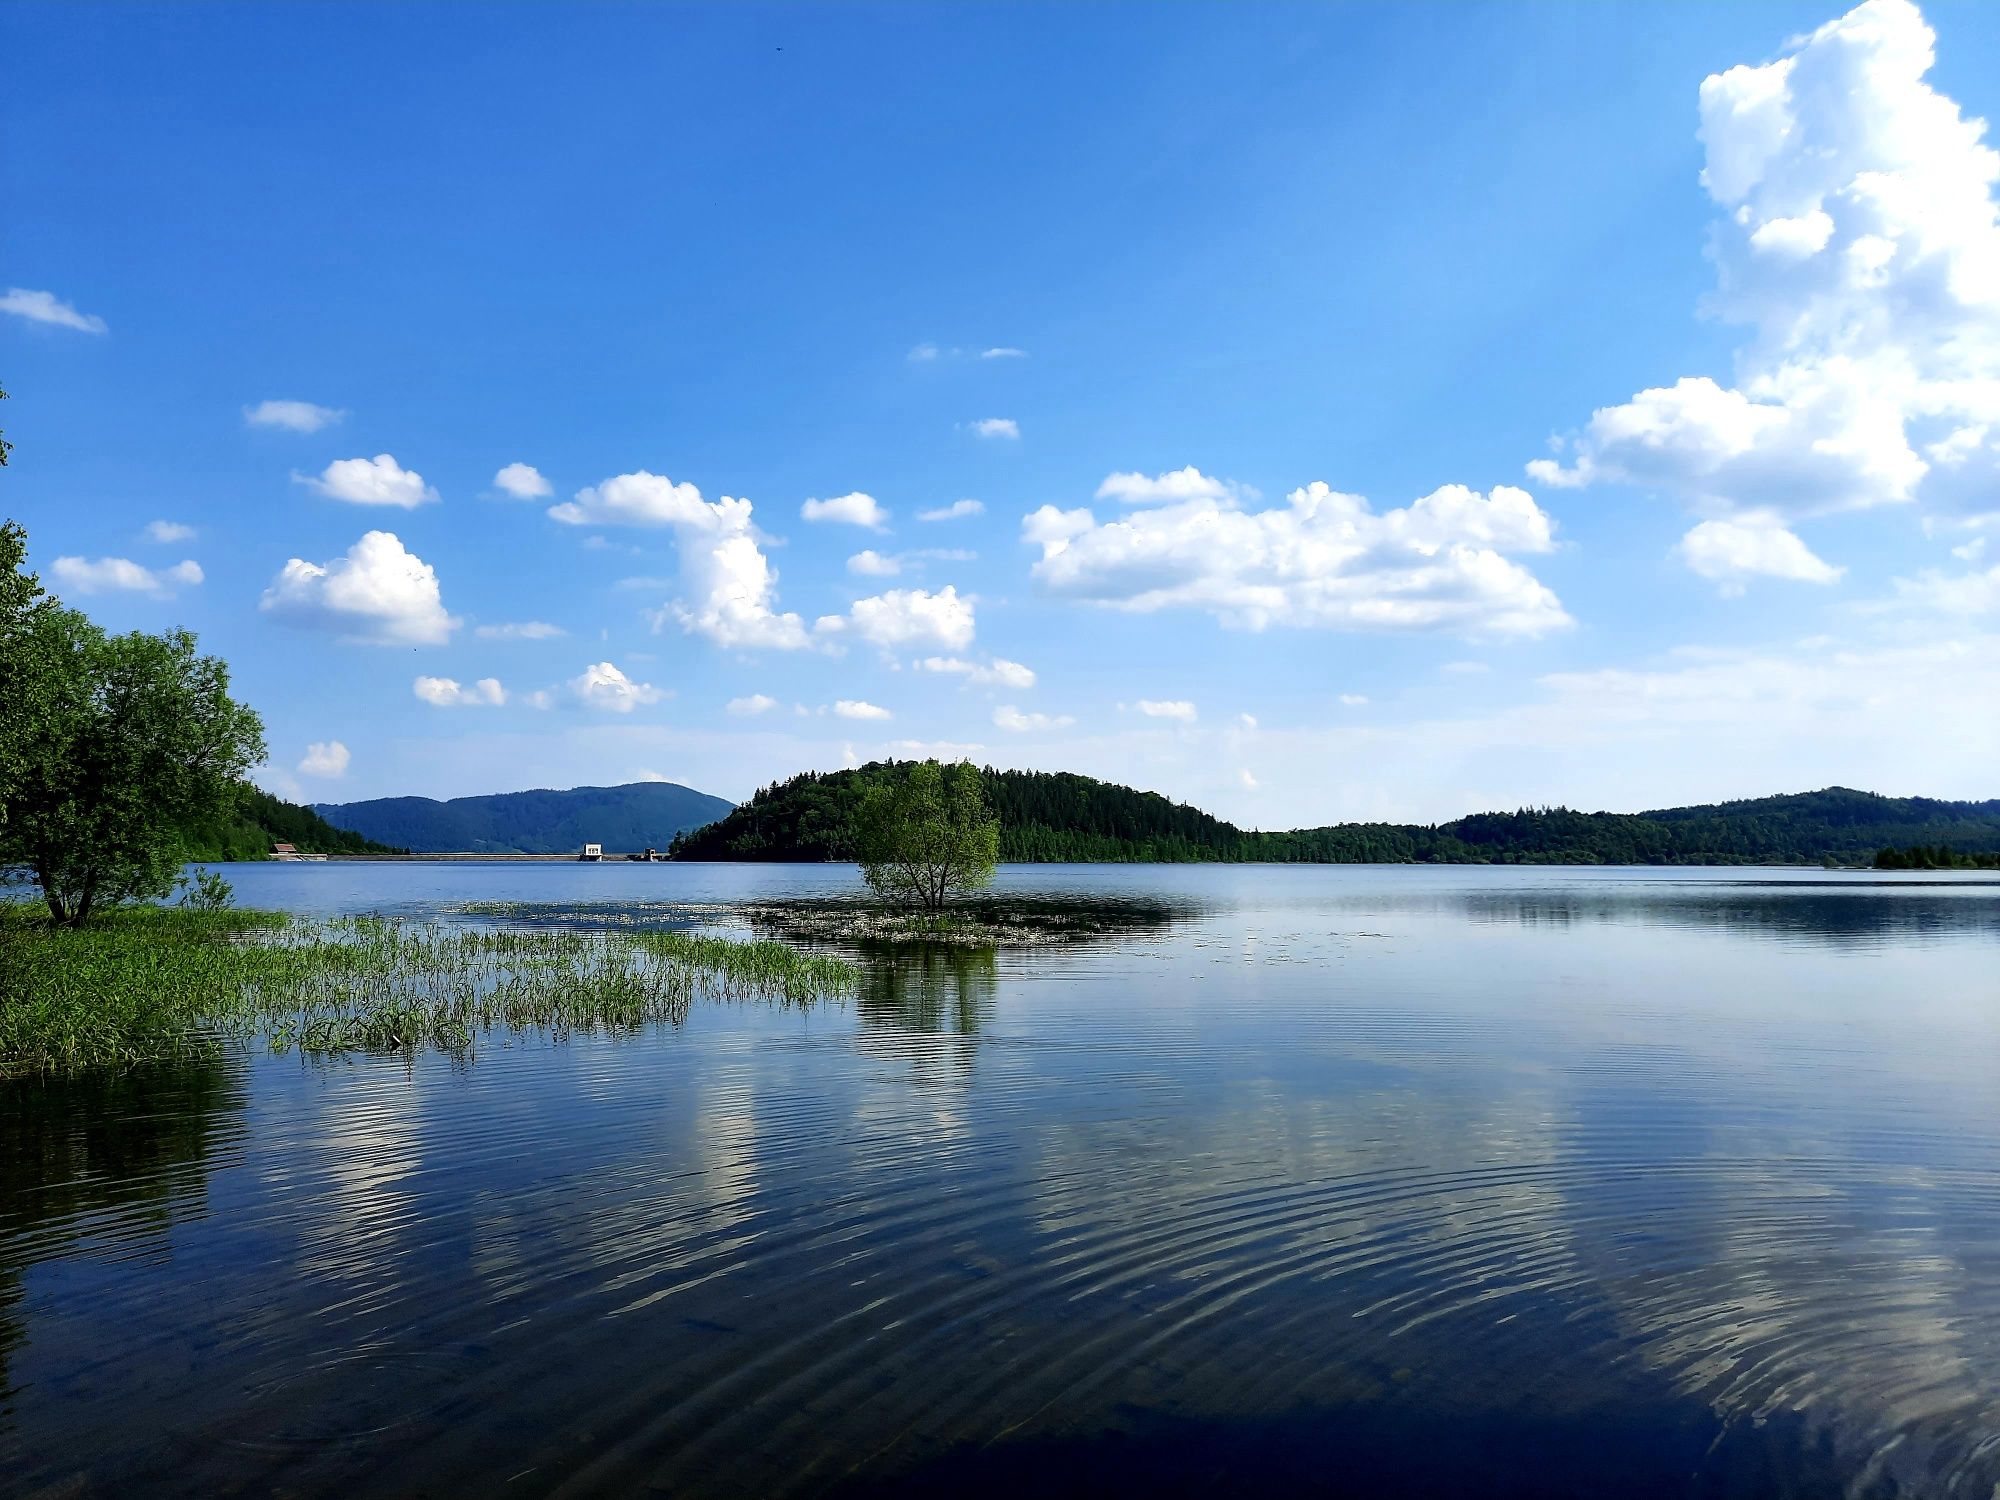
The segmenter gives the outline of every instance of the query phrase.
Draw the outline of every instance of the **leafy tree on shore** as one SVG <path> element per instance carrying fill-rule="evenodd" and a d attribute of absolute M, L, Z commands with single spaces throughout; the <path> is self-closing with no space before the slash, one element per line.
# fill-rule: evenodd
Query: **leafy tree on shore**
<path fill-rule="evenodd" d="M 999 852 L 999 821 L 987 810 L 977 770 L 964 761 L 945 769 L 932 759 L 878 775 L 862 795 L 856 815 L 855 841 L 865 880 L 877 894 L 900 905 L 938 912 L 954 897 L 991 882 Z"/>
<path fill-rule="evenodd" d="M 225 663 L 199 654 L 191 632 L 108 634 L 83 615 L 41 595 L 32 575 L 24 574 L 25 534 L 11 523 L 0 530 L 0 676 L 0 750 L 7 771 L 0 789 L 0 859 L 27 865 L 58 925 L 80 925 L 101 906 L 169 894 L 179 874 L 191 829 L 233 816 L 246 771 L 265 757 L 259 716 L 230 697 Z"/>

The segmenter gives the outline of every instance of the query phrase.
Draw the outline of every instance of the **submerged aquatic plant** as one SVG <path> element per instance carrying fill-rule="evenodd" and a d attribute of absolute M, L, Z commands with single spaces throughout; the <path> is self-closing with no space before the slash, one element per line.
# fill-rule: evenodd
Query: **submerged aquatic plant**
<path fill-rule="evenodd" d="M 423 1048 L 465 1051 L 488 1031 L 541 1032 L 559 1038 L 582 1032 L 628 1033 L 655 1022 L 679 1023 L 696 1000 L 763 1000 L 802 1005 L 848 994 L 855 980 L 849 963 L 780 944 L 661 932 L 475 929 L 367 917 L 313 921 L 271 913 L 148 908 L 120 910 L 88 928 L 59 928 L 25 905 L 0 905 L 0 1072 L 57 1072 L 175 1057 L 261 1037 L 276 1049 L 318 1053 Z"/>

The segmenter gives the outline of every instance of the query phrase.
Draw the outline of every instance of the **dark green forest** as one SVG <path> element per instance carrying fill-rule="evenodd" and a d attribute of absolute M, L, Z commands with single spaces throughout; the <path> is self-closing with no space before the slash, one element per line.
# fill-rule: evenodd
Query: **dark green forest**
<path fill-rule="evenodd" d="M 213 823 L 188 831 L 187 859 L 206 862 L 266 859 L 274 843 L 289 842 L 302 852 L 334 854 L 383 854 L 404 852 L 399 848 L 383 845 L 350 831 L 334 827 L 310 808 L 286 802 L 253 786 L 244 788 L 233 819 L 225 823 Z"/>
<path fill-rule="evenodd" d="M 1887 846 L 1943 847 L 1959 856 L 2000 855 L 2000 800 L 1973 803 L 1889 798 L 1845 788 L 1636 814 L 1584 813 L 1560 807 L 1481 813 L 1438 825 L 1354 824 L 1280 832 L 1248 831 L 1165 797 L 1068 773 L 986 770 L 980 772 L 985 795 L 1001 823 L 1001 860 L 1016 862 L 1189 862 L 1629 864 L 1872 863 Z M 881 764 L 836 772 L 806 773 L 765 789 L 720 820 L 674 840 L 675 859 L 815 862 L 853 857 L 853 811 Z"/>

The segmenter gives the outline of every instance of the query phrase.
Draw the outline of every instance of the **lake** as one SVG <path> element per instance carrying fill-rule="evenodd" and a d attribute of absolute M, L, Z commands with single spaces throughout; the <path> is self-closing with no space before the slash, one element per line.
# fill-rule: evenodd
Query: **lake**
<path fill-rule="evenodd" d="M 1972 876 L 1648 868 L 1008 867 L 1003 895 L 1106 910 L 1105 929 L 1072 944 L 864 957 L 857 995 L 816 1009 L 715 1002 L 637 1037 L 486 1037 L 471 1054 L 305 1059 L 262 1052 L 78 1083 L 0 1082 L 0 1487 L 13 1495 L 1208 1494 L 1227 1484 L 1357 1495 L 1994 1495 L 2000 1470 L 2000 881 Z M 427 916 L 469 900 L 563 902 L 571 920 L 707 921 L 705 904 L 854 893 L 848 867 L 326 863 L 230 867 L 242 905 Z"/>

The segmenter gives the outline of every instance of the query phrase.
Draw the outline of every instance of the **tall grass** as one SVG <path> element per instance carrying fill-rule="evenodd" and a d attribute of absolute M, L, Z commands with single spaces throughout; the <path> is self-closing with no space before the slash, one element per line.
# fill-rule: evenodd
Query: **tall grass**
<path fill-rule="evenodd" d="M 658 1021 L 678 1023 L 697 999 L 755 999 L 805 1005 L 852 990 L 854 970 L 845 962 L 770 942 L 741 943 L 676 933 L 482 930 L 369 918 L 316 922 L 269 913 L 145 908 L 117 911 L 83 930 L 53 928 L 26 906 L 0 905 L 0 1072 L 64 1071 L 161 1059 L 258 1039 L 275 1048 L 319 1052 L 437 1048 L 463 1052 L 495 1028 L 563 1037 L 579 1031 L 628 1032 Z"/>

